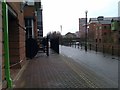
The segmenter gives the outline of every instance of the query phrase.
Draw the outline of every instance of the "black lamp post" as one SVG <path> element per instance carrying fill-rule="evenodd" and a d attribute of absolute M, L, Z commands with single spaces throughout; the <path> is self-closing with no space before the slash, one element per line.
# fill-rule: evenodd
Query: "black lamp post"
<path fill-rule="evenodd" d="M 87 15 L 88 11 L 86 9 L 85 13 L 86 17 L 85 28 L 85 51 L 87 51 Z"/>

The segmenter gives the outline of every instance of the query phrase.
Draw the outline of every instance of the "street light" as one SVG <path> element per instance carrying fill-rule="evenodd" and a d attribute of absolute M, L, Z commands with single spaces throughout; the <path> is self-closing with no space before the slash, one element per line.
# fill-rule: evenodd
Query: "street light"
<path fill-rule="evenodd" d="M 86 9 L 85 13 L 86 17 L 85 26 L 85 51 L 87 51 L 87 15 L 88 11 Z"/>

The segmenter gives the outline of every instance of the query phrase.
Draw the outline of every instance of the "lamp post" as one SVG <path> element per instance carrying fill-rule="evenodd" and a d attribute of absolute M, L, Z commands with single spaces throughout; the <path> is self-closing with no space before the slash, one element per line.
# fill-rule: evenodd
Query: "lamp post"
<path fill-rule="evenodd" d="M 85 50 L 87 53 L 87 15 L 88 11 L 86 9 L 85 13 L 86 17 L 85 24 Z"/>

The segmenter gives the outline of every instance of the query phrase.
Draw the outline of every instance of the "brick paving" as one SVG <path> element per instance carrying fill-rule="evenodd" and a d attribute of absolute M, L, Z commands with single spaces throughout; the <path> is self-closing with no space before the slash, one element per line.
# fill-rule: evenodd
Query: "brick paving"
<path fill-rule="evenodd" d="M 65 64 L 66 60 L 68 63 L 68 58 L 65 58 L 64 56 L 56 54 L 52 52 L 48 58 L 46 55 L 42 53 L 38 53 L 36 57 L 32 60 L 28 60 L 28 63 L 26 67 L 23 71 L 23 73 L 18 76 L 14 82 L 14 88 L 87 88 L 91 86 L 82 78 L 72 69 L 70 67 L 66 62 Z"/>

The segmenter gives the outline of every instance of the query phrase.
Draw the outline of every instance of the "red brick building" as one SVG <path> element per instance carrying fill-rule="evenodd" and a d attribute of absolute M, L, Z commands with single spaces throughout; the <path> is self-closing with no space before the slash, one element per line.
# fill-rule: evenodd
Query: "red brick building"
<path fill-rule="evenodd" d="M 85 39 L 85 22 L 86 24 L 85 20 L 87 19 L 83 18 L 79 18 L 79 31 L 80 35 L 79 33 L 81 39 Z"/>
<path fill-rule="evenodd" d="M 8 16 L 6 16 L 8 21 L 8 38 L 9 48 L 8 46 L 9 52 L 7 53 L 5 52 L 4 47 L 5 43 L 4 45 L 5 38 L 3 38 L 4 34 L 3 36 L 4 26 L 6 24 L 2 24 L 2 4 L 0 1 L 0 79 L 2 82 L 0 81 L 0 90 L 1 88 L 1 84 L 3 89 L 4 88 L 7 86 L 8 86 L 8 81 L 6 80 L 6 76 L 7 77 L 5 72 L 6 68 L 5 67 L 6 67 L 4 55 L 9 54 L 9 59 L 10 67 L 9 67 L 6 69 L 10 69 L 10 76 L 13 80 L 17 74 L 22 67 L 25 63 L 26 59 L 25 42 L 26 38 L 27 38 L 31 37 L 36 39 L 38 38 L 37 23 L 37 18 L 36 9 L 35 5 L 27 5 L 26 7 L 26 4 L 21 2 L 6 2 L 8 3 L 4 4 L 8 6 L 7 10 Z M 17 72 L 17 73 L 14 72 L 18 71 Z M 2 76 L 1 74 L 2 71 Z M 6 21 L 5 19 L 4 21 Z M 5 15 L 4 16 L 5 18 Z"/>
<path fill-rule="evenodd" d="M 0 89 L 2 89 L 2 3 L 0 1 Z"/>
<path fill-rule="evenodd" d="M 95 39 L 97 43 L 109 43 L 111 39 L 110 36 L 111 38 L 111 22 L 109 23 L 99 23 L 95 26 L 97 26 L 96 29 L 95 35 Z"/>
<path fill-rule="evenodd" d="M 10 62 L 11 74 L 10 72 L 11 76 L 14 72 L 11 72 L 15 69 L 19 69 L 20 71 L 20 69 L 23 65 L 26 60 L 25 49 L 25 32 L 24 17 L 23 13 L 21 9 L 22 9 L 21 4 L 23 3 L 19 2 L 7 2 L 8 10 L 7 8 L 8 12 L 8 28 L 9 44 L 9 56 Z M 3 51 L 2 49 L 2 59 L 3 57 L 2 62 L 3 62 L 2 73 L 2 82 L 3 88 L 6 87 L 7 83 L 6 82 L 5 67 L 4 69 L 5 66 L 4 61 L 4 54 L 5 56 L 6 52 L 4 52 L 4 37 L 2 40 L 3 41 L 2 45 L 3 43 L 2 47 Z M 1 32 L 2 34 L 2 29 Z M 3 35 L 0 35 L 0 37 L 1 36 Z M 12 79 L 14 78 L 13 76 Z M 1 50 L 1 46 L 0 48 Z M 4 28 L 3 29 L 4 31 Z M 1 40 L 1 37 L 0 38 Z"/>
<path fill-rule="evenodd" d="M 33 5 L 29 5 L 25 6 L 24 12 L 24 16 L 26 31 L 26 38 L 31 38 L 29 37 L 36 38 L 37 40 L 38 36 L 37 25 L 37 13 L 36 9 L 34 5 L 34 2 Z"/>
<path fill-rule="evenodd" d="M 90 18 L 89 23 L 89 28 L 88 37 L 89 39 L 95 41 L 93 42 L 102 43 L 109 43 L 113 42 L 113 37 L 111 35 L 113 34 L 111 30 L 111 21 L 113 18 L 116 19 L 116 17 L 106 17 L 104 18 L 102 19 L 104 20 L 98 20 L 98 18 Z"/>
<path fill-rule="evenodd" d="M 96 32 L 97 22 L 96 20 L 91 20 L 90 18 L 88 26 L 89 27 L 88 32 L 88 41 L 93 42 L 95 41 L 95 36 Z"/>
<path fill-rule="evenodd" d="M 9 30 L 9 40 L 10 56 L 11 65 L 14 64 L 18 63 L 19 64 L 15 66 L 20 67 L 21 67 L 23 61 L 26 59 L 25 54 L 25 32 L 24 17 L 23 12 L 21 10 L 21 6 L 20 8 L 21 3 L 19 2 L 9 2 L 8 5 L 11 9 L 11 10 L 13 10 L 8 12 L 10 13 L 8 13 L 9 15 L 9 23 L 8 21 L 9 28 L 8 26 Z M 11 13 L 13 12 L 11 11 L 13 11 L 16 15 L 12 15 Z"/>

